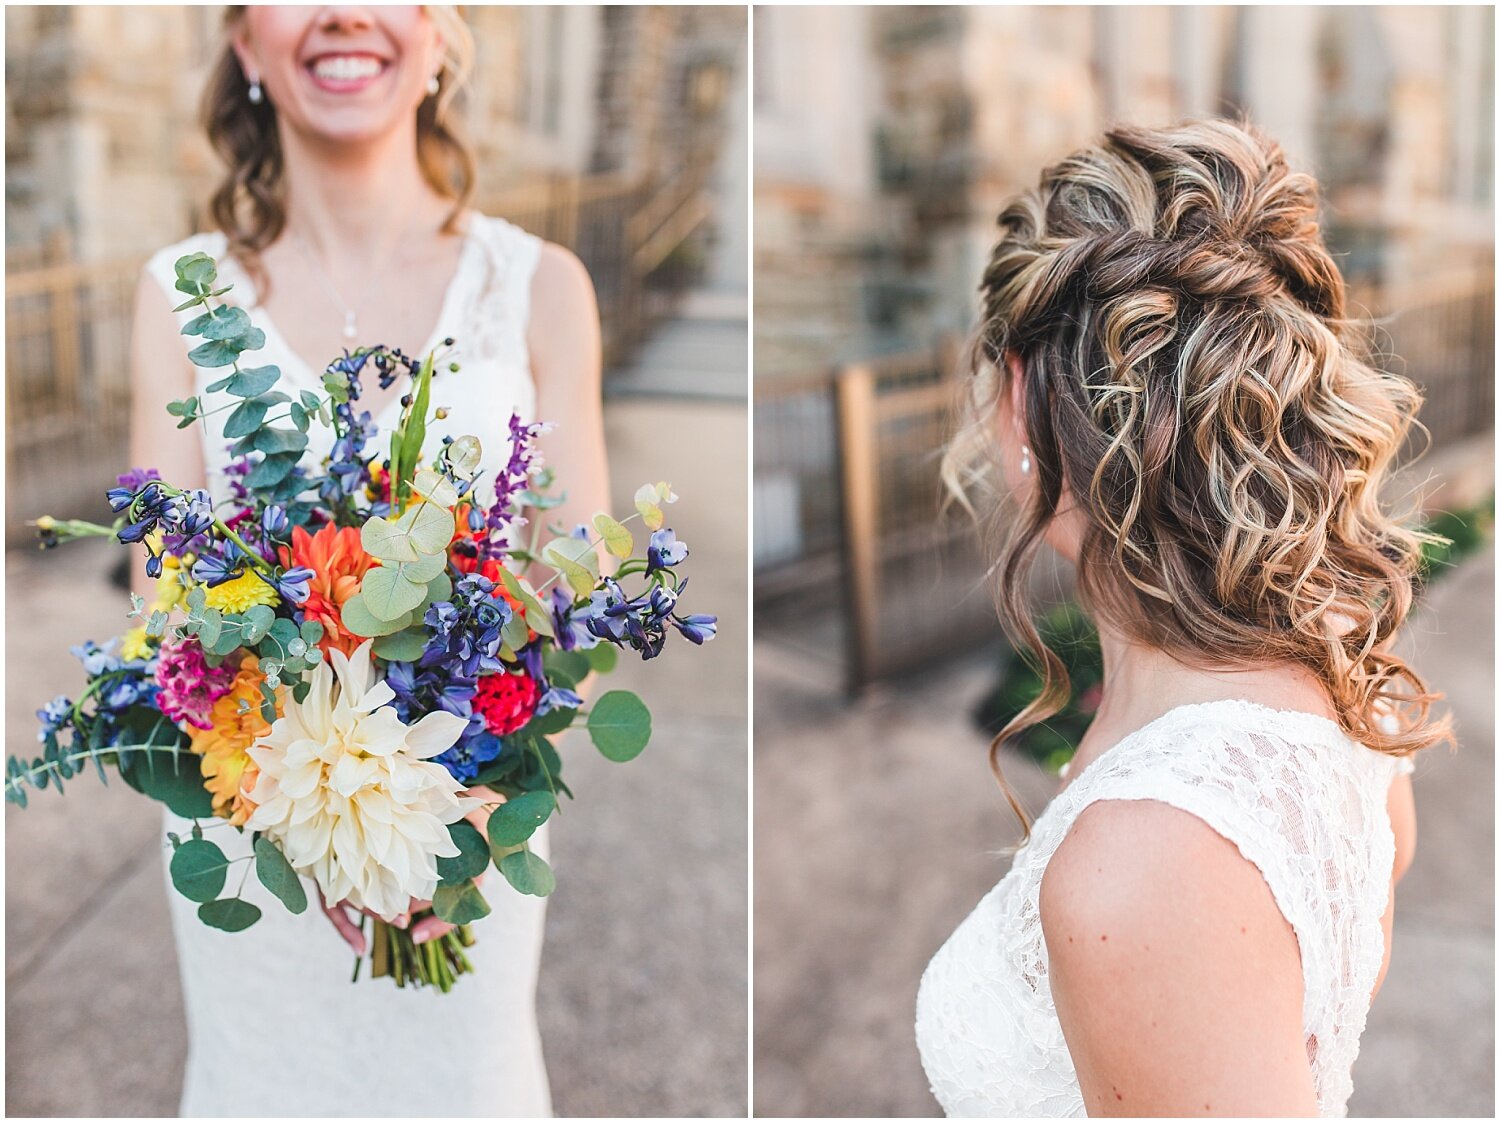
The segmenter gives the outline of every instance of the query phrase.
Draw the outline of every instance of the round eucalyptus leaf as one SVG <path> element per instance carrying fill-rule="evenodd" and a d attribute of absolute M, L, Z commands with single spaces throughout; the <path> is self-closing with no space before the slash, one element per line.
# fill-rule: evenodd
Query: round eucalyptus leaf
<path fill-rule="evenodd" d="M 392 621 L 409 613 L 419 605 L 425 596 L 426 588 L 424 584 L 417 584 L 403 573 L 400 566 L 382 566 L 370 569 L 365 575 L 361 584 L 359 595 L 368 611 L 381 621 Z"/>
<path fill-rule="evenodd" d="M 628 761 L 639 755 L 649 741 L 651 733 L 651 719 L 649 711 L 639 697 L 628 691 L 617 690 L 604 693 L 590 708 L 587 725 L 592 742 L 606 758 L 618 762 Z"/>
<path fill-rule="evenodd" d="M 548 791 L 530 791 L 509 799 L 493 812 L 488 821 L 489 842 L 492 849 L 500 851 L 527 841 L 550 816 L 556 805 L 554 797 Z"/>
<path fill-rule="evenodd" d="M 543 897 L 550 895 L 555 887 L 555 878 L 551 869 L 545 861 L 527 849 L 508 854 L 499 864 L 500 872 L 519 893 Z"/>
<path fill-rule="evenodd" d="M 434 893 L 432 903 L 433 911 L 440 919 L 453 924 L 468 924 L 490 914 L 490 907 L 472 880 L 455 885 L 439 885 Z"/>
<path fill-rule="evenodd" d="M 479 830 L 466 820 L 460 820 L 448 826 L 450 837 L 461 852 L 455 857 L 437 857 L 436 863 L 441 885 L 458 885 L 483 873 L 490 861 L 489 847 Z"/>
<path fill-rule="evenodd" d="M 199 918 L 207 925 L 228 932 L 236 932 L 244 930 L 258 921 L 261 915 L 261 910 L 253 904 L 238 898 L 227 898 L 202 904 L 198 911 Z"/>

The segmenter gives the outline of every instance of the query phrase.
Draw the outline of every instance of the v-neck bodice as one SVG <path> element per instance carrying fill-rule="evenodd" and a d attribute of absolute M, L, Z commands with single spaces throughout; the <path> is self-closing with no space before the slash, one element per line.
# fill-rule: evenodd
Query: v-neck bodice
<path fill-rule="evenodd" d="M 472 434 L 480 439 L 487 479 L 491 481 L 508 454 L 508 424 L 512 411 L 534 420 L 535 394 L 526 339 L 530 302 L 530 287 L 541 246 L 539 239 L 502 219 L 474 213 L 435 325 L 417 356 L 423 356 L 450 336 L 456 341 L 452 356 L 461 366 L 456 373 L 441 368 L 433 382 L 433 404 L 450 406 L 448 417 L 428 423 L 428 448 L 435 448 L 443 436 Z M 295 396 L 301 389 L 322 395 L 321 371 L 292 348 L 271 316 L 255 300 L 255 287 L 237 261 L 226 255 L 227 238 L 218 231 L 193 236 L 156 253 L 146 267 L 176 304 L 174 261 L 186 254 L 203 251 L 216 259 L 222 280 L 235 286 L 224 300 L 245 308 L 254 324 L 266 334 L 263 348 L 246 354 L 247 363 L 276 365 L 282 373 L 278 388 Z M 229 493 L 223 474 L 232 440 L 222 434 L 228 411 L 213 413 L 199 426 L 210 491 L 219 499 Z M 222 376 L 223 370 L 195 370 L 195 390 L 209 412 L 234 401 L 222 392 L 209 393 L 207 386 Z M 332 447 L 332 431 L 315 424 L 309 434 L 312 455 L 325 457 Z M 397 422 L 400 395 L 384 401 L 374 419 L 385 433 Z M 177 314 L 180 326 L 192 316 L 192 310 Z M 197 341 L 184 337 L 185 351 Z M 479 499 L 485 498 L 485 483 L 480 483 Z"/>

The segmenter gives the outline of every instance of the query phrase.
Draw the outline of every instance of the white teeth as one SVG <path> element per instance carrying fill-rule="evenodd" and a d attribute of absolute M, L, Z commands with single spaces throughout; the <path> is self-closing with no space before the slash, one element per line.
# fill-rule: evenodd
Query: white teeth
<path fill-rule="evenodd" d="M 379 60 L 368 56 L 325 56 L 316 61 L 313 72 L 320 78 L 337 81 L 354 81 L 375 77 L 380 73 L 382 65 Z"/>

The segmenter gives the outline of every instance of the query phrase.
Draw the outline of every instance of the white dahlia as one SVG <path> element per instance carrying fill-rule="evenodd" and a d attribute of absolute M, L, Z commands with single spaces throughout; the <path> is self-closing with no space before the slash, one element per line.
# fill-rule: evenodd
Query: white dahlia
<path fill-rule="evenodd" d="M 446 827 L 483 801 L 460 796 L 462 787 L 442 766 L 429 760 L 454 744 L 467 722 L 446 712 L 432 712 L 408 727 L 387 704 L 395 694 L 383 680 L 378 681 L 371 660 L 372 641 L 366 641 L 349 658 L 335 648 L 314 670 L 307 699 L 299 704 L 288 695 L 283 715 L 247 751 L 260 770 L 250 798 L 258 806 L 244 826 L 275 841 L 297 872 L 314 877 L 329 902 L 343 901 L 391 920 L 407 909 L 411 898 L 430 899 L 438 881 L 435 858 L 458 855 Z"/>

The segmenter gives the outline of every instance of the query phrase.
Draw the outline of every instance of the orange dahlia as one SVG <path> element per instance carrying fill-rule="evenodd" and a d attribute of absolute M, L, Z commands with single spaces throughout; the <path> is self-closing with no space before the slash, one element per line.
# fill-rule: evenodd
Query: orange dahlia
<path fill-rule="evenodd" d="M 258 769 L 247 753 L 248 747 L 271 728 L 261 715 L 262 697 L 260 687 L 264 679 L 256 655 L 247 653 L 243 656 L 229 690 L 213 704 L 209 714 L 210 727 L 206 729 L 190 728 L 191 749 L 203 757 L 201 768 L 215 813 L 236 825 L 243 825 L 256 806 L 247 796 L 258 775 Z M 284 690 L 277 690 L 277 715 L 281 714 Z"/>
<path fill-rule="evenodd" d="M 359 529 L 350 527 L 341 529 L 329 524 L 310 535 L 302 526 L 294 528 L 291 548 L 282 550 L 284 564 L 310 568 L 314 575 L 310 582 L 308 599 L 302 607 L 307 620 L 315 620 L 323 625 L 324 633 L 318 645 L 327 655 L 332 649 L 351 655 L 365 638 L 349 633 L 342 625 L 342 607 L 349 598 L 359 591 L 364 574 L 378 563 L 362 549 Z"/>

